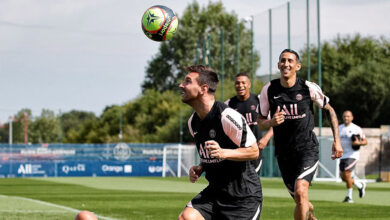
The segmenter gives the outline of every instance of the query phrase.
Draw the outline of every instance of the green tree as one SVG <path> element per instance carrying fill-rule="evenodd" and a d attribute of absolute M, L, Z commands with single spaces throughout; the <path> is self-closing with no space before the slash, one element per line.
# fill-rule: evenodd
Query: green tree
<path fill-rule="evenodd" d="M 58 120 L 58 119 L 53 111 L 47 109 L 43 109 L 40 116 L 36 117 L 35 119 L 31 121 L 31 123 L 29 126 L 29 142 L 34 143 L 53 143 L 58 142 L 59 127 Z"/>
<path fill-rule="evenodd" d="M 143 91 L 150 89 L 154 89 L 158 91 L 164 91 L 176 88 L 179 81 L 183 78 L 186 73 L 183 67 L 195 64 L 197 51 L 200 54 L 198 63 L 202 63 L 202 49 L 208 32 L 210 34 L 211 44 L 210 55 L 211 53 L 211 62 L 208 62 L 218 73 L 221 69 L 221 29 L 224 29 L 224 48 L 225 60 L 224 65 L 226 77 L 232 80 L 236 72 L 236 65 L 239 65 L 236 61 L 236 44 L 237 40 L 236 31 L 237 21 L 239 24 L 239 57 L 240 71 L 250 71 L 251 67 L 250 63 L 251 61 L 250 57 L 251 39 L 250 30 L 245 27 L 243 22 L 239 20 L 236 14 L 230 14 L 226 12 L 221 2 L 210 2 L 207 7 L 201 8 L 198 3 L 195 1 L 185 9 L 183 16 L 179 20 L 179 26 L 176 34 L 170 41 L 160 43 L 159 52 L 155 55 L 149 63 L 146 69 L 146 76 L 142 85 Z M 255 51 L 255 66 L 259 66 L 259 54 Z"/>
<path fill-rule="evenodd" d="M 390 122 L 387 118 L 378 116 L 383 115 L 389 115 L 386 106 L 390 105 L 390 62 L 388 58 L 390 54 L 390 45 L 389 40 L 383 37 L 377 39 L 370 37 L 363 37 L 359 35 L 351 36 L 343 38 L 339 37 L 332 41 L 323 43 L 321 48 L 322 54 L 322 87 L 326 95 L 330 97 L 331 103 L 335 109 L 340 119 L 343 111 L 349 109 L 354 113 L 354 122 L 364 127 L 376 127 Z M 317 65 L 318 59 L 317 54 L 318 48 L 314 47 L 310 50 L 311 56 L 311 81 L 318 82 L 318 76 Z M 302 61 L 303 67 L 300 72 L 301 77 L 306 78 L 307 72 L 307 54 L 305 49 L 301 51 L 304 58 Z M 325 119 L 325 125 L 328 125 Z"/>
<path fill-rule="evenodd" d="M 67 143 L 73 143 L 75 142 L 74 138 L 76 133 L 77 134 L 80 130 L 81 128 L 83 123 L 89 121 L 97 120 L 97 118 L 94 113 L 90 112 L 74 110 L 72 110 L 72 111 L 64 113 L 59 116 L 60 118 L 60 122 L 62 130 L 63 137 L 62 138 L 62 142 Z"/>

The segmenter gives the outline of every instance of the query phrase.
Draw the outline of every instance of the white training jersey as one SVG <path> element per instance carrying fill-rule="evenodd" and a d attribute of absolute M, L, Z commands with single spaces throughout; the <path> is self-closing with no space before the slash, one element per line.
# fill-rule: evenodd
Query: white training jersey
<path fill-rule="evenodd" d="M 355 135 L 359 134 L 361 138 L 365 138 L 365 135 L 360 127 L 353 123 L 351 123 L 347 126 L 344 125 L 346 124 L 343 124 L 339 125 L 339 133 L 343 150 L 343 156 L 339 159 L 343 159 L 352 158 L 357 160 L 360 158 L 360 154 L 359 150 L 356 150 L 356 151 L 352 149 L 352 141 L 351 137 L 354 133 Z"/>

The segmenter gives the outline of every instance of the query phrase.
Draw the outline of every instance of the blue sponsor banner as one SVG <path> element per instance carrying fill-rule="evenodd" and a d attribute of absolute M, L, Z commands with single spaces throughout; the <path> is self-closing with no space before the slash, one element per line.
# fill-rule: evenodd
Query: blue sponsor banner
<path fill-rule="evenodd" d="M 82 176 L 162 176 L 162 161 L 65 161 L 35 161 L 33 162 L 24 162 L 0 163 L 0 176 L 3 177 L 13 176 L 18 177 L 51 177 Z"/>
<path fill-rule="evenodd" d="M 1 163 L 0 166 L 0 176 L 5 177 L 9 176 L 18 177 L 38 177 L 55 176 L 55 168 L 53 163 L 47 162 L 28 162 L 24 163 Z"/>

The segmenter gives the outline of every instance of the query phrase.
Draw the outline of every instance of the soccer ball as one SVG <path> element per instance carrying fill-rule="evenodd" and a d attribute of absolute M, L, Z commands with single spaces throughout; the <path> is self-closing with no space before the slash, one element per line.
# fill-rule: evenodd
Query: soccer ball
<path fill-rule="evenodd" d="M 178 21 L 177 17 L 173 11 L 169 8 L 165 6 L 159 5 L 155 5 L 146 10 L 142 18 L 142 29 L 146 36 L 151 39 L 155 41 L 163 41 L 171 39 L 176 32 L 178 25 Z"/>

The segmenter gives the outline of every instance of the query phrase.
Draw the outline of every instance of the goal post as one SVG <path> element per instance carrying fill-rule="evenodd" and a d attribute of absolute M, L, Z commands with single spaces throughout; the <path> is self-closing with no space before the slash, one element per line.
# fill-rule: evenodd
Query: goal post
<path fill-rule="evenodd" d="M 162 177 L 172 176 L 175 177 L 188 176 L 190 167 L 196 164 L 196 155 L 197 153 L 195 145 L 190 145 L 177 144 L 171 145 L 164 146 L 163 151 Z"/>
<path fill-rule="evenodd" d="M 314 177 L 314 180 L 319 181 L 330 181 L 341 182 L 341 179 L 339 175 L 339 159 L 333 160 L 331 158 L 331 154 L 333 141 L 333 137 L 325 136 L 320 136 L 319 135 L 318 140 L 320 144 L 319 159 L 319 164 L 316 173 Z"/>

